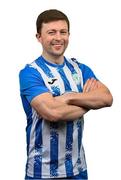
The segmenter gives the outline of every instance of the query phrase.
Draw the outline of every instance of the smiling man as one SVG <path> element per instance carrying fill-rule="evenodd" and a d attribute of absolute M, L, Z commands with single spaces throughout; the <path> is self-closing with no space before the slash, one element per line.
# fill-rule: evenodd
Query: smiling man
<path fill-rule="evenodd" d="M 99 109 L 104 107 L 108 107 L 112 105 L 112 96 L 108 88 L 98 80 L 92 70 L 87 66 L 79 62 L 73 58 L 67 58 L 63 55 L 69 43 L 70 28 L 69 21 L 66 15 L 62 12 L 55 9 L 43 11 L 38 17 L 36 22 L 37 28 L 37 33 L 36 35 L 37 39 L 41 44 L 43 49 L 40 57 L 39 57 L 31 63 L 25 66 L 25 68 L 21 70 L 19 75 L 20 81 L 20 89 L 22 102 L 27 118 L 27 125 L 26 129 L 27 137 L 27 156 L 26 173 L 25 180 L 34 179 L 82 179 L 80 180 L 88 179 L 84 148 L 83 147 L 82 140 L 84 124 L 84 114 L 93 109 Z"/>
<path fill-rule="evenodd" d="M 39 30 L 38 28 L 38 32 L 36 36 L 38 40 L 42 45 L 43 49 L 42 56 L 49 61 L 58 64 L 62 64 L 63 62 L 63 55 L 68 45 L 69 37 L 69 21 L 67 25 L 67 18 L 66 20 L 62 19 L 62 20 L 51 21 L 47 23 L 45 22 L 42 23 L 42 26 Z M 49 21 L 49 17 L 47 16 L 44 17 L 46 19 L 47 17 L 47 21 Z M 39 17 L 37 23 L 40 23 L 40 21 Z M 44 14 L 42 15 L 44 16 Z M 51 19 L 51 16 L 50 17 Z"/>

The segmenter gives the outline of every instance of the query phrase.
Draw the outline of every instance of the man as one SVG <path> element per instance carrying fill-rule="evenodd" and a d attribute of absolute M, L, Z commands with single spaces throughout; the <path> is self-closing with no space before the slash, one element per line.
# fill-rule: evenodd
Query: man
<path fill-rule="evenodd" d="M 27 136 L 27 152 L 26 179 L 60 179 L 58 178 L 67 179 L 88 179 L 85 155 L 82 143 L 82 138 L 84 122 L 83 115 L 92 109 L 98 109 L 112 105 L 112 96 L 107 87 L 98 80 L 91 69 L 87 66 L 78 62 L 76 59 L 69 59 L 63 56 L 68 45 L 70 25 L 67 16 L 63 13 L 55 9 L 51 9 L 43 12 L 38 16 L 36 24 L 37 26 L 37 32 L 36 37 L 43 47 L 42 55 L 30 64 L 26 65 L 24 69 L 20 71 L 20 85 L 21 97 L 24 109 L 27 116 L 27 126 L 26 130 Z"/>

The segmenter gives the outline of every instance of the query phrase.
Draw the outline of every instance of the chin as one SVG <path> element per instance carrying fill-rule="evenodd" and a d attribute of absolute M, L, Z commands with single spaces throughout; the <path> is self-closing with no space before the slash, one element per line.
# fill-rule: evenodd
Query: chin
<path fill-rule="evenodd" d="M 65 53 L 63 52 L 53 52 L 52 54 L 55 56 L 61 56 Z"/>
<path fill-rule="evenodd" d="M 55 57 L 58 57 L 63 56 L 63 53 L 59 54 L 54 54 Z"/>

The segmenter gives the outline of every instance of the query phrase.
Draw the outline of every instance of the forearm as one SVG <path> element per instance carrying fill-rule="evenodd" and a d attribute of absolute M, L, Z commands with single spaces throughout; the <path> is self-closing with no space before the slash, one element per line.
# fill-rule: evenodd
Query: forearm
<path fill-rule="evenodd" d="M 44 110 L 43 118 L 49 121 L 57 122 L 58 121 L 72 121 L 77 119 L 83 116 L 88 110 L 85 108 L 80 107 L 73 105 L 68 105 L 64 103 L 58 104 L 60 105 L 52 106 L 50 108 L 50 106 L 43 102 L 41 102 L 41 108 L 45 109 Z"/>
<path fill-rule="evenodd" d="M 76 93 L 68 94 L 67 100 L 69 105 L 70 104 L 71 104 L 82 107 L 89 109 L 97 109 L 105 107 L 111 106 L 112 102 L 112 97 L 109 91 L 108 90 L 106 91 L 100 90 L 102 89 L 96 89 L 98 90 L 90 91 L 91 92 Z"/>
<path fill-rule="evenodd" d="M 93 78 L 87 80 L 83 88 L 83 92 L 81 93 L 75 92 L 67 93 L 59 97 L 57 97 L 61 100 L 62 100 L 68 104 L 69 104 L 81 107 L 88 109 L 97 109 L 105 107 L 111 106 L 113 101 L 113 98 L 108 88 L 103 84 L 99 81 L 98 81 Z"/>
<path fill-rule="evenodd" d="M 60 113 L 60 117 L 59 120 L 64 121 L 68 121 L 72 120 L 72 121 L 77 119 L 81 117 L 86 113 L 87 113 L 88 110 L 85 108 L 73 105 L 67 105 L 60 107 L 56 109 L 57 113 Z"/>

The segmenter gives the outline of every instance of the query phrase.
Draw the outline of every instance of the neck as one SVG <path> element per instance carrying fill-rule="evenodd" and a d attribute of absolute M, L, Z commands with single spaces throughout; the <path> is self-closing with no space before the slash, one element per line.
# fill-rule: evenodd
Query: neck
<path fill-rule="evenodd" d="M 45 54 L 46 53 L 42 53 L 42 55 L 47 61 L 52 63 L 55 64 L 63 64 L 64 60 L 64 56 L 62 55 L 60 56 L 56 55 L 58 56 L 54 55 L 56 56 Z"/>

